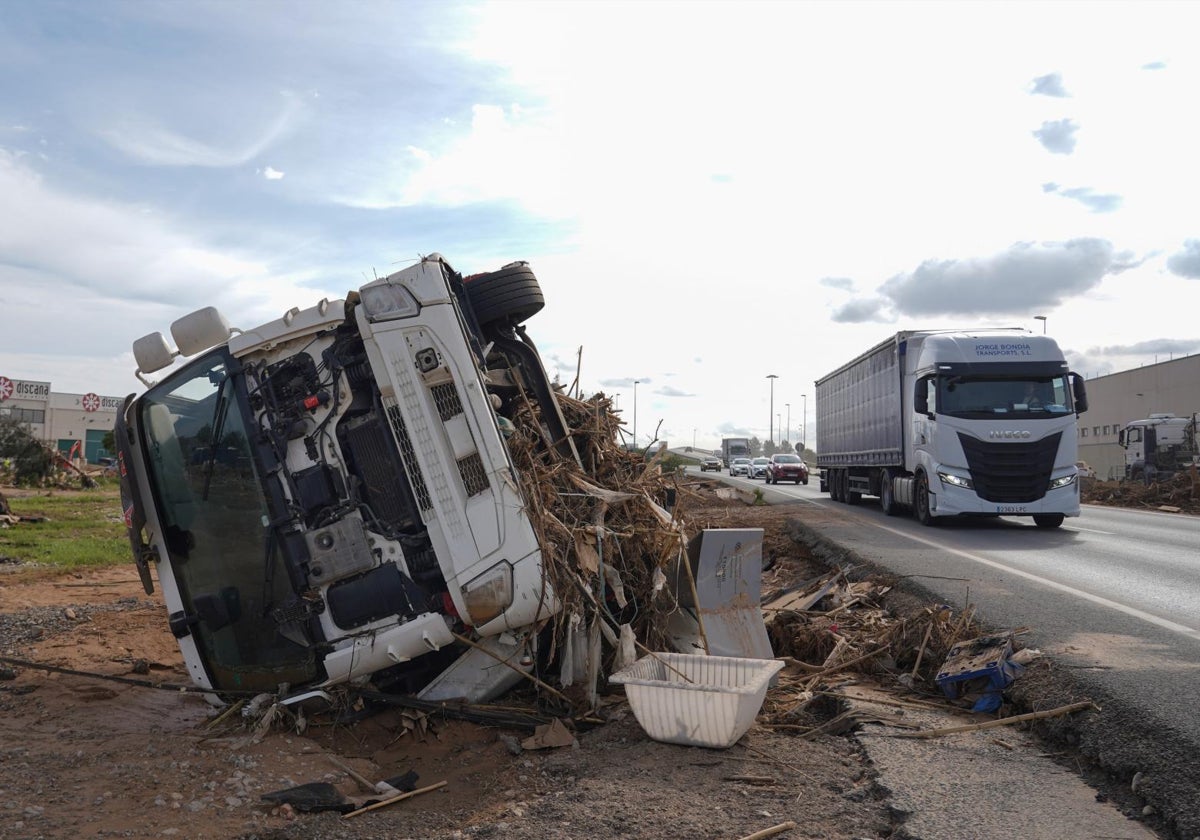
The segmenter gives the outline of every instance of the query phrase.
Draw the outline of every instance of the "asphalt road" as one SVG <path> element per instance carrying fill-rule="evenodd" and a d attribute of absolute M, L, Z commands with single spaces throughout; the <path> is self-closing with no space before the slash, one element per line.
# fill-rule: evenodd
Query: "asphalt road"
<path fill-rule="evenodd" d="M 955 520 L 926 528 L 907 516 L 885 517 L 872 497 L 855 506 L 834 502 L 819 491 L 815 475 L 808 486 L 767 485 L 721 474 L 723 480 L 742 486 L 761 487 L 769 502 L 799 500 L 823 509 L 815 527 L 824 537 L 899 575 L 909 577 L 935 597 L 960 609 L 974 603 L 980 621 L 993 627 L 1028 627 L 1023 644 L 1040 650 L 1066 669 L 1091 696 L 1105 698 L 1126 717 L 1122 726 L 1135 726 L 1142 745 L 1119 744 L 1119 733 L 1112 733 L 1110 762 L 1129 775 L 1136 769 L 1179 776 L 1184 769 L 1170 766 L 1200 754 L 1200 716 L 1195 712 L 1200 693 L 1200 517 L 1089 506 L 1058 529 L 1044 530 L 1023 519 Z M 1165 806 L 1191 808 L 1179 824 L 1200 835 L 1200 790 L 1193 785 L 1191 802 Z M 1152 770 L 1153 762 L 1161 760 L 1165 766 Z"/>

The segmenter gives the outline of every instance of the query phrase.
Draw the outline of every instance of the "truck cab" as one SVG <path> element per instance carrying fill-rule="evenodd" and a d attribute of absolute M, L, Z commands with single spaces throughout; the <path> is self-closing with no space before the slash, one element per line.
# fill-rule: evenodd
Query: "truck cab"
<path fill-rule="evenodd" d="M 235 329 L 211 306 L 180 319 L 171 328 L 176 350 L 157 332 L 134 343 L 144 394 L 127 398 L 117 424 L 122 494 L 131 548 L 147 592 L 153 591 L 153 566 L 190 675 L 197 685 L 215 691 L 299 691 L 370 679 L 429 696 L 464 696 L 477 702 L 496 695 L 521 678 L 513 668 L 463 666 L 455 639 L 472 632 L 499 658 L 516 660 L 529 642 L 529 628 L 559 608 L 542 571 L 542 555 L 505 442 L 518 407 L 536 402 L 560 457 L 578 457 L 537 352 L 520 324 L 543 306 L 535 277 L 523 262 L 464 279 L 438 254 L 350 293 L 246 330 Z M 173 365 L 177 367 L 157 383 L 144 377 Z"/>
<path fill-rule="evenodd" d="M 1125 466 L 1125 478 L 1148 484 L 1160 479 L 1169 477 L 1180 470 L 1197 462 L 1198 452 L 1196 433 L 1196 417 L 1179 417 L 1171 413 L 1155 413 L 1148 418 L 1130 422 L 1119 433 L 1118 441 L 1124 452 Z"/>

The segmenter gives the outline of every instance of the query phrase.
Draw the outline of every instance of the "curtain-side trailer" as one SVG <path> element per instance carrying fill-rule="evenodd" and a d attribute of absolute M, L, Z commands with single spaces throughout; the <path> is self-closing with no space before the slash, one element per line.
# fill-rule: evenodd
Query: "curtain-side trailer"
<path fill-rule="evenodd" d="M 906 506 L 926 526 L 943 516 L 1030 516 L 1039 527 L 1054 528 L 1067 516 L 1079 516 L 1076 417 L 1088 408 L 1083 378 L 1071 372 L 1055 340 L 1016 328 L 953 331 L 901 331 L 816 382 L 817 455 L 821 489 L 835 500 L 856 505 L 863 495 L 878 496 L 883 510 L 893 516 Z"/>

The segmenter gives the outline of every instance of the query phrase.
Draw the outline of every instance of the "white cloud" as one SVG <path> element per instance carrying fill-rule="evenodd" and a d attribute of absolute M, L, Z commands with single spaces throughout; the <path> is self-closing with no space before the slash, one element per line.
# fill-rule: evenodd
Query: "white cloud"
<path fill-rule="evenodd" d="M 277 170 L 269 166 L 264 169 L 262 173 L 265 179 L 270 180 L 279 180 L 286 176 L 284 172 Z"/>
<path fill-rule="evenodd" d="M 239 124 L 233 133 L 241 133 L 242 137 L 222 137 L 209 141 L 198 139 L 163 125 L 152 115 L 132 113 L 119 117 L 110 124 L 98 130 L 99 135 L 112 146 L 139 163 L 152 166 L 167 166 L 221 168 L 246 164 L 271 147 L 296 127 L 304 112 L 299 97 L 285 93 L 276 114 L 264 125 L 259 126 L 247 137 L 247 131 Z M 219 125 L 228 131 L 228 126 L 222 121 Z"/>

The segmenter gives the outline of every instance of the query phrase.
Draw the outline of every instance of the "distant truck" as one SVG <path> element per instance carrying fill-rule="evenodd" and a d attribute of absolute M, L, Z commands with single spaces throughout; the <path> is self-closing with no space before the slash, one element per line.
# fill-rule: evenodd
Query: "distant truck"
<path fill-rule="evenodd" d="M 727 469 L 735 458 L 743 457 L 747 458 L 751 457 L 751 447 L 749 438 L 723 438 L 722 443 L 721 456 Z"/>
<path fill-rule="evenodd" d="M 1148 418 L 1130 422 L 1119 432 L 1119 442 L 1124 451 L 1126 479 L 1149 483 L 1168 478 L 1184 468 L 1197 464 L 1200 454 L 1197 445 L 1197 413 L 1185 418 L 1169 413 L 1154 413 Z"/>
<path fill-rule="evenodd" d="M 816 381 L 816 446 L 821 488 L 835 500 L 856 505 L 863 495 L 879 496 L 884 512 L 892 516 L 909 507 L 918 521 L 929 526 L 938 518 L 957 515 L 1030 516 L 1039 528 L 1057 528 L 1067 516 L 1079 516 L 1076 416 L 1088 409 L 1084 380 L 1070 370 L 1055 340 L 1019 329 L 983 329 L 975 331 L 901 331 Z"/>

